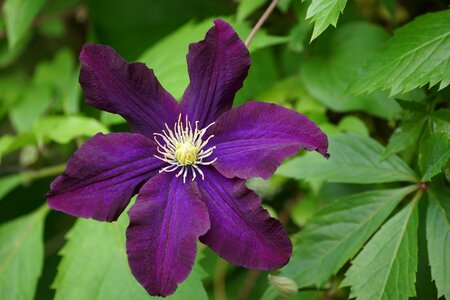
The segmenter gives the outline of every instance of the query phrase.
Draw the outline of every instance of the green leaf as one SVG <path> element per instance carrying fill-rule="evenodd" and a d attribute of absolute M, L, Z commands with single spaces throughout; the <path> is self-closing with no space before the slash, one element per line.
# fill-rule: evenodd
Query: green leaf
<path fill-rule="evenodd" d="M 117 222 L 111 223 L 104 223 L 91 220 L 79 219 L 67 235 L 68 241 L 60 253 L 63 257 L 59 266 L 57 275 L 52 287 L 56 289 L 55 300 L 62 299 L 66 300 L 91 299 L 101 300 L 126 299 L 147 299 L 154 298 L 149 296 L 145 290 L 136 280 L 131 273 L 128 263 L 125 244 L 125 230 L 128 223 L 127 216 L 124 212 Z M 188 278 L 169 299 L 207 299 L 206 293 L 203 288 L 201 281 L 204 273 L 197 264 Z"/>
<path fill-rule="evenodd" d="M 387 157 L 395 153 L 399 152 L 415 145 L 416 145 L 424 125 L 428 118 L 422 114 L 421 114 L 404 120 L 399 127 L 396 128 L 394 132 L 391 136 L 389 140 L 388 144 L 382 157 Z"/>
<path fill-rule="evenodd" d="M 350 297 L 355 297 L 359 300 L 370 300 L 407 299 L 415 295 L 415 284 L 418 261 L 418 246 L 417 239 L 418 217 L 417 203 L 418 197 L 410 203 L 398 213 L 384 224 L 381 228 L 371 239 L 358 255 L 345 275 L 342 286 L 351 286 L 351 292 Z"/>
<path fill-rule="evenodd" d="M 19 174 L 14 174 L 6 176 L 0 177 L 0 200 L 6 196 L 7 194 L 18 186 L 24 181 L 25 177 L 25 175 L 21 173 L 17 173 Z"/>
<path fill-rule="evenodd" d="M 41 119 L 33 128 L 33 133 L 38 141 L 44 141 L 49 140 L 63 144 L 68 142 L 78 137 L 85 136 L 90 137 L 99 132 L 107 133 L 109 130 L 96 120 L 91 118 L 80 116 L 51 116 Z"/>
<path fill-rule="evenodd" d="M 290 263 L 282 269 L 281 275 L 286 276 L 294 280 L 300 288 L 315 285 L 319 287 L 323 285 L 331 275 L 335 274 L 349 259 L 355 255 L 364 244 L 386 219 L 402 199 L 417 188 L 413 186 L 404 188 L 385 190 L 370 191 L 342 198 L 319 210 L 295 238 L 296 242 Z"/>
<path fill-rule="evenodd" d="M 421 16 L 397 30 L 392 38 L 387 42 L 387 46 L 371 58 L 358 74 L 351 90 L 356 93 L 371 92 L 378 89 L 391 89 L 391 95 L 412 90 L 418 87 L 422 87 L 428 83 L 433 86 L 440 82 L 440 89 L 446 87 L 450 82 L 450 42 L 450 9 L 439 12 L 431 13 Z"/>
<path fill-rule="evenodd" d="M 373 115 L 389 119 L 401 110 L 399 106 L 395 101 L 390 101 L 387 92 L 377 92 L 369 95 L 359 96 L 350 94 L 348 90 L 356 72 L 369 58 L 372 53 L 383 46 L 388 36 L 383 28 L 364 22 L 353 22 L 345 25 L 332 32 L 327 33 L 327 37 L 319 40 L 313 45 L 310 55 L 306 56 L 302 62 L 301 73 L 301 79 L 308 91 L 312 95 L 329 108 L 337 112 L 357 111 L 361 110 Z"/>
<path fill-rule="evenodd" d="M 450 157 L 450 146 L 449 137 L 446 133 L 442 132 L 437 132 L 430 135 L 425 143 L 420 147 L 419 160 L 419 166 L 423 174 L 421 181 L 430 181 L 432 177 L 438 174 L 444 166 Z"/>
<path fill-rule="evenodd" d="M 433 122 L 433 129 L 436 131 L 441 131 L 446 132 L 449 136 L 450 134 L 450 109 L 440 109 L 438 110 L 433 112 L 431 116 L 431 118 Z"/>
<path fill-rule="evenodd" d="M 369 130 L 366 125 L 362 120 L 357 117 L 349 115 L 348 115 L 343 118 L 339 121 L 338 128 L 339 130 L 358 135 L 360 135 L 365 137 L 369 137 Z"/>
<path fill-rule="evenodd" d="M 437 286 L 439 297 L 444 295 L 446 299 L 450 299 L 450 250 L 450 205 L 448 197 L 450 194 L 450 190 L 441 185 L 440 187 L 434 187 L 428 191 L 429 201 L 427 215 L 427 221 L 426 228 L 427 232 L 428 250 L 432 276 Z"/>
<path fill-rule="evenodd" d="M 189 44 L 203 39 L 206 33 L 213 25 L 213 19 L 208 19 L 199 23 L 190 22 L 180 28 L 160 41 L 144 53 L 138 60 L 145 63 L 154 70 L 157 77 L 161 83 L 176 99 L 180 99 L 189 82 L 187 70 L 186 55 Z M 251 51 L 280 43 L 287 42 L 289 38 L 281 37 L 271 36 L 260 30 L 253 40 L 249 50 Z M 250 32 L 251 28 L 247 24 L 230 21 L 227 17 L 223 19 L 230 22 L 243 40 Z"/>
<path fill-rule="evenodd" d="M 0 225 L 0 299 L 7 299 L 11 300 L 18 299 L 24 300 L 28 299 L 33 300 L 37 284 L 43 265 L 44 256 L 43 233 L 43 229 L 46 212 L 48 211 L 46 206 L 45 206 L 30 214 Z"/>
<path fill-rule="evenodd" d="M 244 20 L 249 16 L 255 11 L 267 2 L 267 0 L 239 0 L 238 8 L 237 9 L 236 18 L 238 22 L 242 22 Z"/>
<path fill-rule="evenodd" d="M 352 183 L 358 183 L 362 184 L 388 182 L 403 181 L 417 182 L 417 175 L 398 157 L 394 155 L 384 160 L 380 158 L 385 149 L 377 142 L 371 138 L 349 134 L 337 134 L 329 137 L 329 148 L 330 158 L 327 160 L 315 152 L 308 153 L 303 156 L 296 158 L 281 165 L 276 174 L 299 179 L 316 179 L 325 180 L 329 182 Z"/>
<path fill-rule="evenodd" d="M 307 11 L 306 19 L 310 19 L 314 24 L 314 28 L 312 36 L 311 41 L 317 37 L 330 25 L 336 26 L 339 16 L 343 11 L 346 5 L 347 0 L 313 0 Z"/>
<path fill-rule="evenodd" d="M 46 0 L 6 0 L 3 5 L 3 10 L 6 24 L 6 28 L 8 39 L 10 49 L 14 49 L 17 45 L 24 37 L 26 35 L 33 20 L 37 15 L 43 6 Z"/>

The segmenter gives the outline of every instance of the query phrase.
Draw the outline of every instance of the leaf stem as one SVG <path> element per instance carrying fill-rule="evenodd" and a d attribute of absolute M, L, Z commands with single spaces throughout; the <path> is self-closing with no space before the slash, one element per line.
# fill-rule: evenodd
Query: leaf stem
<path fill-rule="evenodd" d="M 28 171 L 24 173 L 24 182 L 29 182 L 38 179 L 51 176 L 56 175 L 63 172 L 66 166 L 65 164 L 60 164 L 34 171 Z"/>
<path fill-rule="evenodd" d="M 264 23 L 268 17 L 272 12 L 278 3 L 278 0 L 272 0 L 272 1 L 258 21 L 250 33 L 245 42 L 245 45 L 248 47 L 251 42 L 258 31 Z"/>

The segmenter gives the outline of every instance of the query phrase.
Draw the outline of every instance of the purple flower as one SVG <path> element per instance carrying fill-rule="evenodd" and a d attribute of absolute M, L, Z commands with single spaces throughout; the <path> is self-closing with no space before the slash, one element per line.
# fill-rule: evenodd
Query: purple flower
<path fill-rule="evenodd" d="M 249 51 L 228 23 L 217 19 L 203 41 L 190 45 L 187 57 L 190 81 L 180 104 L 160 85 L 153 72 L 142 63 L 126 63 L 111 47 L 99 45 L 85 45 L 80 55 L 81 66 L 80 83 L 84 91 L 87 103 L 99 109 L 122 115 L 131 125 L 133 133 L 97 134 L 81 146 L 69 160 L 64 174 L 55 179 L 48 194 L 48 202 L 51 208 L 76 216 L 110 222 L 116 220 L 126 207 L 134 194 L 138 193 L 137 200 L 129 211 L 130 223 L 126 233 L 128 258 L 132 273 L 151 295 L 169 296 L 191 271 L 195 259 L 197 239 L 207 245 L 219 255 L 232 263 L 249 268 L 265 270 L 278 268 L 287 263 L 291 255 L 292 245 L 281 224 L 270 216 L 261 206 L 259 197 L 245 186 L 245 180 L 251 177 L 270 177 L 282 161 L 302 148 L 317 151 L 326 156 L 328 143 L 325 134 L 308 118 L 296 112 L 276 105 L 252 101 L 231 110 L 234 95 L 242 86 L 250 64 Z"/>

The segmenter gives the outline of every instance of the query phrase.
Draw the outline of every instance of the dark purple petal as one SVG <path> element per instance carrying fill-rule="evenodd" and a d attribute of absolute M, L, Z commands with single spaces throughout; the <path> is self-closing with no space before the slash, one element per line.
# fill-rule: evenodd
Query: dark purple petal
<path fill-rule="evenodd" d="M 284 159 L 295 154 L 299 149 L 303 148 L 309 151 L 315 150 L 327 157 L 329 156 L 327 152 L 328 144 L 326 135 L 320 130 L 316 124 L 303 115 L 296 112 L 274 104 L 252 101 L 229 111 L 222 115 L 210 129 L 208 133 L 214 135 L 210 142 L 217 147 L 213 154 L 217 159 L 214 165 L 218 171 L 228 178 L 237 177 L 245 179 L 252 177 L 261 177 L 266 178 L 270 177 Z"/>
<path fill-rule="evenodd" d="M 200 241 L 206 244 L 219 255 L 234 264 L 248 268 L 266 270 L 279 268 L 289 261 L 292 251 L 292 245 L 280 222 L 270 216 L 268 212 L 261 207 L 260 199 L 254 192 L 246 188 L 243 180 L 235 178 L 229 179 L 224 177 L 211 167 L 204 168 L 205 180 L 198 183 L 203 195 L 203 198 L 207 205 L 211 224 L 211 228 L 204 236 L 200 237 Z"/>
<path fill-rule="evenodd" d="M 187 59 L 190 79 L 190 83 L 182 99 L 181 106 L 184 113 L 188 115 L 189 119 L 193 121 L 199 121 L 200 128 L 212 122 L 224 112 L 231 108 L 235 94 L 242 86 L 250 65 L 250 58 L 247 48 L 230 25 L 219 19 L 214 21 L 215 26 L 208 31 L 204 40 L 190 45 Z"/>
<path fill-rule="evenodd" d="M 196 254 L 196 245 L 198 237 L 206 233 L 210 226 L 206 205 L 202 200 L 196 182 L 189 182 L 184 184 L 181 178 L 176 178 L 173 173 L 161 173 L 150 180 L 143 186 L 135 203 L 129 211 L 130 223 L 126 234 L 128 259 L 133 274 L 144 287 L 150 295 L 166 296 L 172 294 L 180 283 L 188 276 L 194 263 Z"/>
<path fill-rule="evenodd" d="M 92 218 L 102 221 L 114 221 L 118 218 L 140 186 L 148 179 L 156 173 L 163 163 L 152 156 L 156 152 L 155 142 L 142 135 L 129 133 L 112 133 L 107 135 L 97 134 L 81 146 L 68 161 L 65 172 L 53 181 L 47 196 L 49 206 L 54 209 L 77 217 Z"/>
<path fill-rule="evenodd" d="M 154 132 L 158 132 L 165 127 L 163 123 L 174 124 L 180 112 L 177 102 L 159 83 L 152 70 L 147 68 L 144 63 L 133 63 L 129 64 L 119 56 L 115 50 L 108 46 L 92 44 L 86 44 L 80 54 L 81 69 L 79 80 L 85 94 L 87 103 L 102 110 L 122 115 L 130 124 L 133 131 L 149 136 Z"/>

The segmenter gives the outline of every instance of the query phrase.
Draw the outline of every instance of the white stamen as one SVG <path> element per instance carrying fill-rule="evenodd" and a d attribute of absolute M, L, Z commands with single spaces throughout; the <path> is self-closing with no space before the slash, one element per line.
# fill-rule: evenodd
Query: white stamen
<path fill-rule="evenodd" d="M 191 170 L 193 182 L 197 176 L 197 172 L 204 180 L 204 174 L 198 165 L 210 165 L 216 161 L 217 157 L 210 161 L 203 160 L 211 156 L 216 146 L 205 148 L 209 141 L 215 135 L 211 135 L 204 140 L 204 136 L 208 128 L 212 126 L 214 122 L 210 124 L 202 129 L 198 129 L 199 121 L 195 121 L 195 128 L 193 128 L 186 115 L 185 123 L 183 125 L 181 114 L 180 114 L 177 121 L 174 125 L 172 131 L 166 123 L 165 130 L 160 131 L 163 133 L 154 133 L 154 139 L 158 145 L 157 150 L 162 156 L 155 155 L 153 156 L 165 162 L 169 165 L 162 168 L 158 173 L 167 172 L 171 172 L 178 171 L 175 176 L 179 178 L 182 174 L 184 184 L 190 170 Z"/>

